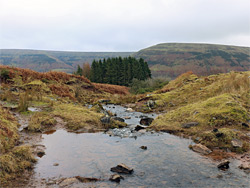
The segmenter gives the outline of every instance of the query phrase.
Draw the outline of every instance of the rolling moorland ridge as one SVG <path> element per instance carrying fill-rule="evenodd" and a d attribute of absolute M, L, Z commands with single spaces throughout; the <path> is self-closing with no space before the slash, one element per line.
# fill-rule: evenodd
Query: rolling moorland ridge
<path fill-rule="evenodd" d="M 61 71 L 71 73 L 76 70 L 77 65 L 83 66 L 81 65 L 86 62 L 92 63 L 93 59 L 99 60 L 104 58 L 121 56 L 122 57 L 133 56 L 137 58 L 142 58 L 147 61 L 152 73 L 152 76 L 160 76 L 167 77 L 171 79 L 175 78 L 179 75 L 190 70 L 199 75 L 207 75 L 219 73 L 224 73 L 232 71 L 246 71 L 250 70 L 250 54 L 249 56 L 250 48 L 248 47 L 244 47 L 224 45 L 207 44 L 169 43 L 163 43 L 146 48 L 136 52 L 64 52 L 33 50 L 28 50 L 0 49 L 0 64 L 19 67 L 22 68 L 27 68 L 41 72 L 45 72 L 50 70 Z"/>
<path fill-rule="evenodd" d="M 145 59 L 148 63 L 150 67 L 153 76 L 167 76 L 171 78 L 176 78 L 177 76 L 190 70 L 199 75 L 207 75 L 219 73 L 224 73 L 232 71 L 246 71 L 250 70 L 250 47 L 243 47 L 224 45 L 207 44 L 185 43 L 163 43 L 143 49 L 132 55 L 138 57 Z"/>

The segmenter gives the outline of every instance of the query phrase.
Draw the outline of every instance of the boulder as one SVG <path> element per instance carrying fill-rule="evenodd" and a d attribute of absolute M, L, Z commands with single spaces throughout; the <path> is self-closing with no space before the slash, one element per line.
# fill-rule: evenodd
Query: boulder
<path fill-rule="evenodd" d="M 104 117 L 103 117 L 99 120 L 104 124 L 109 124 L 111 121 L 111 117 L 107 116 L 109 117 L 106 116 Z"/>
<path fill-rule="evenodd" d="M 222 170 L 225 170 L 229 168 L 229 165 L 230 161 L 226 160 L 223 161 L 217 165 L 218 168 Z"/>
<path fill-rule="evenodd" d="M 143 125 L 149 126 L 151 124 L 154 119 L 149 117 L 144 117 L 146 118 L 142 118 L 140 121 L 140 124 Z"/>
<path fill-rule="evenodd" d="M 142 130 L 140 129 L 145 129 L 145 128 L 139 125 L 137 125 L 134 130 L 137 131 Z"/>
<path fill-rule="evenodd" d="M 120 175 L 118 174 L 114 174 L 110 176 L 109 180 L 112 181 L 119 183 L 121 179 L 125 179 Z"/>
<path fill-rule="evenodd" d="M 127 108 L 126 111 L 127 112 L 133 112 L 135 111 L 131 108 Z"/>
<path fill-rule="evenodd" d="M 233 147 L 237 148 L 241 148 L 243 145 L 242 141 L 241 141 L 237 139 L 232 139 L 231 143 Z"/>
<path fill-rule="evenodd" d="M 188 128 L 196 126 L 200 123 L 196 122 L 187 122 L 189 123 L 185 123 L 181 125 L 183 129 L 184 128 Z"/>
<path fill-rule="evenodd" d="M 128 174 L 132 174 L 133 173 L 133 169 L 129 167 L 122 163 L 116 166 L 117 167 L 112 167 L 111 170 L 113 172 L 121 173 Z"/>
<path fill-rule="evenodd" d="M 192 146 L 191 145 L 191 149 L 196 152 L 206 155 L 211 153 L 212 151 L 208 148 L 205 146 L 201 144 L 196 144 Z"/>

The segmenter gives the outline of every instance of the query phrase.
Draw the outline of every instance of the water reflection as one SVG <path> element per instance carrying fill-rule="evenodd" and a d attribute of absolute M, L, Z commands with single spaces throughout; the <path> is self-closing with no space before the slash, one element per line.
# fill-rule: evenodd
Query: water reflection
<path fill-rule="evenodd" d="M 48 135 L 43 135 L 43 143 L 46 147 L 46 155 L 40 158 L 35 170 L 37 175 L 42 178 L 79 176 L 106 179 L 105 185 L 115 185 L 107 180 L 111 174 L 110 168 L 120 163 L 124 163 L 135 170 L 133 175 L 124 175 L 125 179 L 117 187 L 136 187 L 140 186 L 153 187 L 237 187 L 249 186 L 249 179 L 244 172 L 239 170 L 234 162 L 231 163 L 230 170 L 226 172 L 220 171 L 216 168 L 216 163 L 207 159 L 188 149 L 188 145 L 193 142 L 187 139 L 183 139 L 166 133 L 162 134 L 154 134 L 145 136 L 141 136 L 136 139 L 127 138 L 111 137 L 102 133 L 88 133 L 78 134 L 66 132 L 65 130 L 60 130 Z M 143 145 L 147 146 L 148 150 L 143 150 L 139 147 Z M 222 174 L 223 178 L 217 178 L 217 174 Z M 102 186 L 101 182 L 97 182 L 95 186 Z M 59 166 L 53 166 L 54 163 L 59 163 Z"/>

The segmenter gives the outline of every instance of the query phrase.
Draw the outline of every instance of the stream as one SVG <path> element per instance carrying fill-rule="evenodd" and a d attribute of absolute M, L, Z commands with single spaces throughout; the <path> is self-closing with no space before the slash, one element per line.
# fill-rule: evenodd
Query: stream
<path fill-rule="evenodd" d="M 46 146 L 45 155 L 39 158 L 34 170 L 35 172 L 35 179 L 44 179 L 48 181 L 60 178 L 67 178 L 77 176 L 98 178 L 102 180 L 94 183 L 80 184 L 76 184 L 72 187 L 155 187 L 249 187 L 250 178 L 248 174 L 238 168 L 238 161 L 230 159 L 230 169 L 226 171 L 222 171 L 217 168 L 218 163 L 190 150 L 188 146 L 193 143 L 192 140 L 182 138 L 166 133 L 146 132 L 134 131 L 134 127 L 139 124 L 140 116 L 157 117 L 157 114 L 145 114 L 138 112 L 126 112 L 126 108 L 116 105 L 105 105 L 105 109 L 117 114 L 117 117 L 132 117 L 124 120 L 130 126 L 122 129 L 115 129 L 106 133 L 83 133 L 79 134 L 68 132 L 62 129 L 55 131 L 51 134 L 42 134 L 43 138 L 41 144 Z M 121 175 L 125 178 L 118 184 L 108 180 L 112 173 L 109 169 L 121 163 L 123 163 L 134 169 L 134 173 L 130 175 Z M 141 146 L 147 146 L 147 150 L 140 149 Z M 55 184 L 50 187 L 60 187 Z"/>

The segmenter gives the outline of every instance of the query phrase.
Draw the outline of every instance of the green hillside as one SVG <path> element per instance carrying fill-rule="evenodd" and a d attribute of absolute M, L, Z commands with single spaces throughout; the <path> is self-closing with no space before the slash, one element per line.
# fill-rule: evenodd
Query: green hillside
<path fill-rule="evenodd" d="M 133 52 L 76 52 L 54 51 L 31 50 L 11 49 L 0 49 L 0 64 L 17 67 L 24 68 L 28 68 L 37 71 L 41 72 L 45 72 L 51 70 L 62 71 L 70 73 L 74 71 L 79 63 L 79 66 L 86 62 L 90 63 L 95 59 L 101 59 L 111 57 L 115 57 L 119 56 L 124 57 L 129 56 Z"/>
<path fill-rule="evenodd" d="M 153 76 L 166 76 L 174 78 L 183 73 L 188 71 L 192 71 L 199 75 L 208 75 L 218 73 L 228 72 L 232 70 L 239 71 L 245 71 L 250 70 L 250 47 L 243 47 L 223 45 L 206 44 L 172 43 L 163 43 L 142 50 L 132 55 L 138 58 L 140 57 L 146 60 L 150 67 Z"/>

